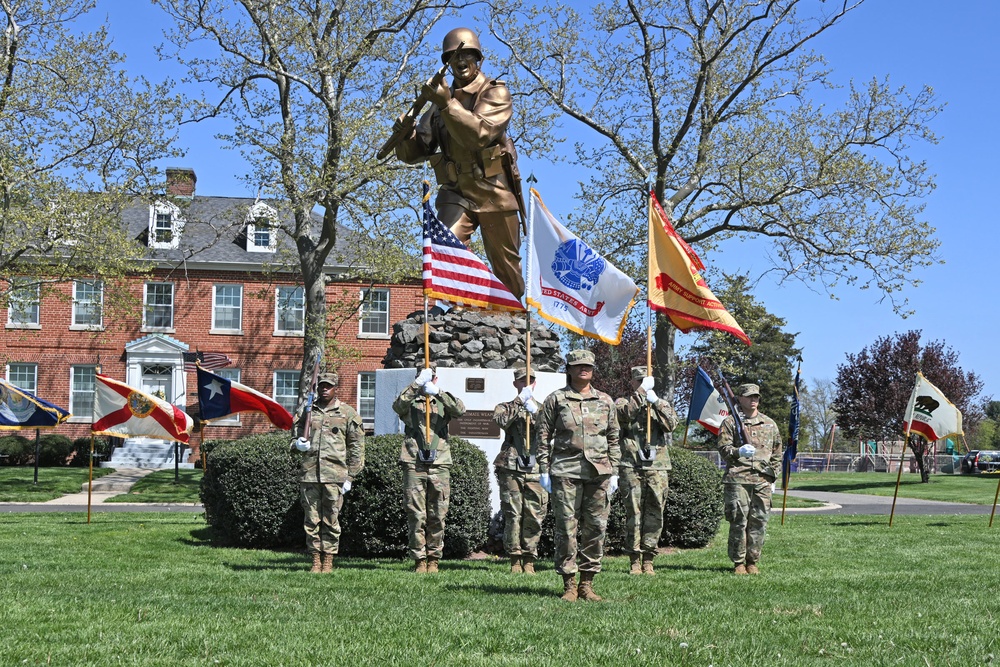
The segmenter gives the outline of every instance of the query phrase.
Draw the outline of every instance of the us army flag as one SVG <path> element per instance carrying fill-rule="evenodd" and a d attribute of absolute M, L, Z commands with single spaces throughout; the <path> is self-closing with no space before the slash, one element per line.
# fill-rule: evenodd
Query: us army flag
<path fill-rule="evenodd" d="M 908 403 L 904 417 L 904 431 L 920 434 L 931 442 L 954 435 L 964 435 L 962 424 L 962 415 L 959 409 L 946 398 L 943 393 L 918 372 L 916 376 L 916 384 Z"/>
<path fill-rule="evenodd" d="M 634 304 L 639 290 L 633 281 L 580 239 L 569 232 L 545 207 L 537 191 L 531 189 L 527 254 L 526 302 L 530 306 L 535 306 L 542 317 L 583 335 L 601 340 L 612 345 L 619 344 L 628 313 Z"/>
<path fill-rule="evenodd" d="M 649 249 L 648 302 L 650 307 L 665 314 L 678 329 L 684 332 L 707 328 L 723 330 L 732 334 L 750 346 L 751 341 L 736 321 L 715 297 L 700 274 L 705 267 L 693 249 L 676 233 L 654 194 L 650 191 L 649 212 Z"/>

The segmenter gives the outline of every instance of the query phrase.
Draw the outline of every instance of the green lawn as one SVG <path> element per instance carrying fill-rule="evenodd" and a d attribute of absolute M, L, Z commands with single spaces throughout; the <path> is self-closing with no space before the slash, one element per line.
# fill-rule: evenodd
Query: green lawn
<path fill-rule="evenodd" d="M 507 575 L 503 562 L 446 561 L 437 576 L 414 576 L 401 561 L 339 560 L 332 575 L 310 575 L 304 554 L 214 547 L 206 543 L 203 519 L 189 514 L 98 513 L 90 526 L 81 514 L 5 514 L 0 521 L 0 625 L 4 630 L 0 661 L 4 665 L 422 665 L 816 665 L 988 665 L 1000 646 L 992 621 L 996 615 L 993 573 L 1000 569 L 1000 528 L 987 529 L 985 516 L 901 516 L 890 530 L 883 517 L 797 515 L 783 526 L 772 519 L 760 577 L 734 577 L 726 557 L 724 533 L 709 548 L 659 557 L 657 577 L 629 577 L 626 558 L 609 558 L 595 585 L 605 603 L 565 603 L 559 600 L 559 578 L 545 561 L 537 577 Z"/>
<path fill-rule="evenodd" d="M 0 467 L 0 502 L 44 502 L 69 494 L 80 493 L 83 484 L 88 481 L 88 468 L 39 468 L 38 485 L 34 485 L 34 467 L 28 467 Z M 109 468 L 93 468 L 94 480 L 114 471 Z"/>
<path fill-rule="evenodd" d="M 105 502 L 150 503 L 200 503 L 199 491 L 203 472 L 199 469 L 183 469 L 178 471 L 179 482 L 175 482 L 175 470 L 156 470 L 142 478 L 125 494 L 121 494 L 110 498 Z"/>
<path fill-rule="evenodd" d="M 931 475 L 929 483 L 921 483 L 918 475 L 904 473 L 900 482 L 899 497 L 977 504 L 993 505 L 999 477 L 990 475 Z M 855 493 L 892 497 L 897 478 L 896 474 L 878 473 L 825 473 L 803 472 L 793 474 L 789 482 L 789 490 L 799 490 Z"/>

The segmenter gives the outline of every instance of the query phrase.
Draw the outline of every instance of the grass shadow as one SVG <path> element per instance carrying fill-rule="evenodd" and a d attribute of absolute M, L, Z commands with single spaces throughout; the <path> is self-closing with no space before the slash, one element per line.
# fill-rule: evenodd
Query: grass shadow
<path fill-rule="evenodd" d="M 444 590 L 455 591 L 469 591 L 491 595 L 500 596 L 522 596 L 545 597 L 553 596 L 558 597 L 561 593 L 561 589 L 557 589 L 554 584 L 551 588 L 540 588 L 524 586 L 507 587 L 490 584 L 463 584 L 449 583 L 442 587 Z"/>
<path fill-rule="evenodd" d="M 687 571 L 714 572 L 719 572 L 730 573 L 733 569 L 733 565 L 722 565 L 700 566 L 689 564 L 671 564 L 656 564 L 656 570 Z"/>

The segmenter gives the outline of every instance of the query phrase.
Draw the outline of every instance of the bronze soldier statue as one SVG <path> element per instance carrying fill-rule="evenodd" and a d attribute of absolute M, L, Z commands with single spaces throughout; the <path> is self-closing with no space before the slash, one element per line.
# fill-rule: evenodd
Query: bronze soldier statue
<path fill-rule="evenodd" d="M 512 114 L 511 94 L 504 82 L 488 78 L 480 69 L 483 56 L 477 34 L 466 28 L 456 28 L 443 37 L 442 62 L 451 68 L 454 79 L 451 88 L 437 75 L 424 85 L 420 97 L 432 103 L 430 109 L 422 115 L 413 130 L 396 142 L 396 136 L 413 118 L 407 113 L 396 122 L 396 132 L 383 149 L 395 144 L 396 157 L 409 164 L 430 161 L 440 188 L 435 202 L 439 220 L 466 245 L 477 228 L 481 230 L 488 259 L 496 276 L 518 299 L 525 293 L 519 251 L 524 208 L 514 146 L 507 133 Z"/>

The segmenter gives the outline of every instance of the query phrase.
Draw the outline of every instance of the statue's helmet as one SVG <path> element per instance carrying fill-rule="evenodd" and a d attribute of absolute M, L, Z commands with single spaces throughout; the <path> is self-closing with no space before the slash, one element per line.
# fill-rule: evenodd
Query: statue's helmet
<path fill-rule="evenodd" d="M 483 59 L 480 42 L 475 32 L 467 28 L 457 28 L 448 32 L 445 36 L 442 43 L 442 63 L 447 63 L 450 57 L 451 53 L 455 51 L 462 42 L 464 42 L 463 50 L 470 50 L 476 52 L 479 60 Z"/>

